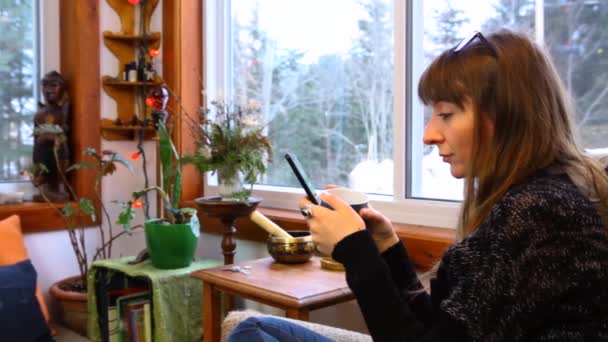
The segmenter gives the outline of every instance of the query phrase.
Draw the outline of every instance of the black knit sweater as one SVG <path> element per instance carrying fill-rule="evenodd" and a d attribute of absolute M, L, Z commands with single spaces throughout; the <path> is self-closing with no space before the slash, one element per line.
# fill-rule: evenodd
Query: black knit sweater
<path fill-rule="evenodd" d="M 420 289 L 420 284 L 403 245 L 399 242 L 380 255 L 367 230 L 347 236 L 335 246 L 333 257 L 345 265 L 348 285 L 353 290 L 374 341 L 587 341 L 608 340 L 608 234 L 591 202 L 579 192 L 566 175 L 552 175 L 540 172 L 523 184 L 513 186 L 493 208 L 488 216 L 474 233 L 451 247 L 442 258 L 436 277 L 431 280 L 431 294 L 422 293 L 412 294 L 412 290 Z"/>

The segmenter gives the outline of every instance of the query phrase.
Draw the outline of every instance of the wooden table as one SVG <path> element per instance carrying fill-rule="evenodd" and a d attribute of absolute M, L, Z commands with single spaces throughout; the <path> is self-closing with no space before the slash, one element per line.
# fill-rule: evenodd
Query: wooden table
<path fill-rule="evenodd" d="M 220 292 L 232 294 L 286 310 L 287 317 L 302 320 L 308 320 L 310 310 L 318 309 L 353 299 L 353 295 L 346 283 L 344 272 L 329 271 L 321 268 L 320 263 L 321 258 L 315 256 L 307 263 L 291 265 L 276 263 L 271 257 L 238 263 L 236 266 L 251 266 L 250 274 L 226 271 L 223 266 L 211 268 L 193 272 L 192 277 L 203 280 L 203 290 L 204 342 L 220 341 L 220 331 L 222 315 L 220 311 Z"/>

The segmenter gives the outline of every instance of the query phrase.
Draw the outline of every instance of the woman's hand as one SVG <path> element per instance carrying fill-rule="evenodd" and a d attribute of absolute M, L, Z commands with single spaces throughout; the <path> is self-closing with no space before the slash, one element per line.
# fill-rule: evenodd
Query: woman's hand
<path fill-rule="evenodd" d="M 334 195 L 322 192 L 320 195 L 321 200 L 335 209 L 333 210 L 324 207 L 313 205 L 311 209 L 312 216 L 308 217 L 307 220 L 313 240 L 320 252 L 327 255 L 331 255 L 336 244 L 347 236 L 357 231 L 365 229 L 365 224 L 360 216 L 346 203 Z M 299 203 L 300 208 L 311 203 L 306 199 L 302 199 Z"/>
<path fill-rule="evenodd" d="M 369 208 L 364 208 L 359 211 L 359 215 L 363 218 L 367 229 L 370 233 L 378 248 L 381 253 L 399 241 L 399 239 L 394 231 L 394 229 L 390 220 L 378 211 L 374 209 L 368 204 Z M 333 185 L 326 185 L 324 189 L 330 189 L 339 188 L 339 186 Z"/>
<path fill-rule="evenodd" d="M 359 213 L 365 222 L 366 228 L 370 233 L 376 245 L 381 253 L 399 241 L 399 240 L 389 219 L 378 211 L 374 209 L 371 207 L 361 209 Z"/>

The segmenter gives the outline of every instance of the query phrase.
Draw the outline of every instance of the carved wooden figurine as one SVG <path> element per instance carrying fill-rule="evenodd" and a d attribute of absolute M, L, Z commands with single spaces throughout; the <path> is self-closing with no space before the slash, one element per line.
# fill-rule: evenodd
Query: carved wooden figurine
<path fill-rule="evenodd" d="M 37 173 L 34 179 L 34 183 L 39 189 L 41 194 L 34 197 L 34 201 L 44 201 L 43 193 L 51 202 L 63 202 L 70 198 L 64 182 L 65 173 L 70 161 L 69 135 L 70 131 L 70 106 L 66 83 L 62 76 L 56 71 L 51 71 L 44 76 L 41 83 L 45 103 L 40 103 L 38 112 L 34 115 L 34 137 L 33 164 L 43 164 L 48 172 Z"/>

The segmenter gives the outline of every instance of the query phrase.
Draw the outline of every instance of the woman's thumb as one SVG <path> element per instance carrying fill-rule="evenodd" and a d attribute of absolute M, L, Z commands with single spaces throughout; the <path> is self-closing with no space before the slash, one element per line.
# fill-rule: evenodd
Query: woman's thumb
<path fill-rule="evenodd" d="M 363 208 L 359 211 L 359 215 L 365 220 L 368 221 L 376 221 L 381 220 L 381 216 L 379 212 L 374 209 L 370 208 Z"/>

